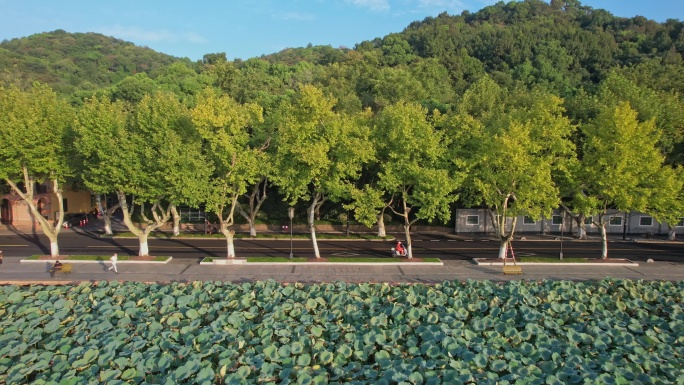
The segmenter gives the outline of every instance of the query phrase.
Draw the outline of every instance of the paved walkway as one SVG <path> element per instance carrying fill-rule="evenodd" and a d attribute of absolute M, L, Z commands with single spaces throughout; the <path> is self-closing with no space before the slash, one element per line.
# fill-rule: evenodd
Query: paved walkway
<path fill-rule="evenodd" d="M 153 282 L 223 281 L 236 283 L 272 279 L 280 282 L 291 283 L 295 282 L 312 283 L 341 281 L 352 282 L 437 283 L 449 280 L 492 280 L 496 281 L 553 279 L 558 280 L 598 280 L 609 277 L 613 278 L 675 281 L 684 279 L 684 263 L 667 262 L 642 263 L 637 266 L 523 266 L 523 276 L 503 275 L 501 266 L 481 266 L 469 261 L 445 261 L 443 266 L 327 266 L 318 264 L 310 266 L 275 264 L 266 266 L 234 265 L 200 265 L 198 260 L 176 259 L 166 264 L 128 263 L 121 261 L 117 264 L 119 273 L 105 270 L 109 263 L 73 263 L 73 273 L 67 276 L 60 272 L 52 279 L 47 271 L 48 263 L 20 263 L 21 257 L 5 257 L 0 269 L 0 284 L 17 283 L 58 283 L 107 280 Z"/>
<path fill-rule="evenodd" d="M 280 282 L 291 283 L 295 282 L 312 283 L 341 281 L 352 282 L 427 283 L 433 284 L 449 280 L 484 280 L 503 281 L 524 279 L 529 280 L 549 279 L 582 281 L 609 278 L 679 281 L 684 279 L 684 263 L 660 261 L 652 263 L 641 263 L 637 266 L 574 266 L 570 265 L 546 266 L 523 266 L 523 275 L 503 275 L 502 266 L 481 266 L 470 261 L 448 260 L 441 266 L 328 266 L 321 264 L 307 266 L 282 264 L 262 265 L 200 265 L 197 259 L 174 259 L 166 264 L 149 264 L 118 262 L 119 275 L 105 269 L 105 263 L 73 263 L 73 273 L 67 276 L 59 272 L 53 279 L 47 271 L 48 263 L 20 263 L 21 257 L 4 256 L 4 263 L 0 265 L 0 284 L 17 283 L 59 283 L 106 280 L 149 282 L 225 281 L 237 283 L 272 279 Z M 17 233 L 0 228 L 0 235 Z M 554 238 L 547 236 L 539 239 Z"/>

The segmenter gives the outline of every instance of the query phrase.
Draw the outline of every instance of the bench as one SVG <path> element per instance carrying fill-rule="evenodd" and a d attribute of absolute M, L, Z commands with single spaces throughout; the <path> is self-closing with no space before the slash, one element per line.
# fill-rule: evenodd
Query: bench
<path fill-rule="evenodd" d="M 522 273 L 522 267 L 517 265 L 506 265 L 504 266 L 503 267 L 503 274 L 505 275 L 514 274 L 521 275 Z"/>

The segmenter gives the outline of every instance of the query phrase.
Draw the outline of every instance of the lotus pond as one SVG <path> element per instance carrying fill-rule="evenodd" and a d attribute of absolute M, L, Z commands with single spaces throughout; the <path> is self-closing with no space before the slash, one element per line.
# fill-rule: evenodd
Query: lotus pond
<path fill-rule="evenodd" d="M 684 282 L 651 282 L 607 279 L 597 282 L 541 281 L 513 281 L 505 284 L 486 281 L 445 282 L 437 285 L 346 284 L 282 285 L 273 281 L 238 284 L 207 282 L 158 284 L 104 282 L 74 286 L 0 286 L 0 382 L 11 384 L 454 384 L 684 384 Z"/>

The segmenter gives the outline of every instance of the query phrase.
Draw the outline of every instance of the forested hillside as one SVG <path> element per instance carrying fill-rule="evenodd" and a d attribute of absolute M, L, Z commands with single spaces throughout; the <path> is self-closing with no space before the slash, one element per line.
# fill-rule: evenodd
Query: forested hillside
<path fill-rule="evenodd" d="M 0 71 L 5 78 L 15 76 L 27 82 L 38 81 L 49 85 L 58 92 L 66 94 L 81 90 L 93 90 L 110 86 L 117 83 L 127 76 L 143 72 L 148 74 L 179 60 L 171 56 L 160 53 L 148 48 L 140 47 L 125 41 L 95 33 L 68 33 L 62 30 L 57 30 L 52 32 L 36 34 L 25 38 L 18 38 L 0 43 Z"/>
<path fill-rule="evenodd" d="M 19 78 L 48 84 L 59 93 L 86 96 L 96 90 L 111 87 L 130 75 L 144 73 L 155 80 L 174 62 L 182 61 L 193 72 L 210 74 L 223 89 L 242 101 L 277 98 L 300 83 L 316 83 L 325 87 L 339 99 L 342 108 L 356 109 L 365 106 L 377 108 L 400 99 L 419 100 L 429 106 L 447 109 L 476 80 L 487 74 L 504 87 L 541 87 L 563 97 L 573 96 L 581 89 L 589 90 L 613 71 L 654 90 L 684 92 L 684 76 L 682 54 L 684 50 L 684 23 L 673 19 L 661 24 L 641 17 L 619 18 L 604 10 L 583 6 L 577 1 L 527 1 L 499 3 L 476 12 L 453 16 L 445 13 L 412 23 L 402 32 L 361 42 L 353 49 L 316 46 L 293 48 L 259 58 L 225 63 L 225 53 L 208 53 L 199 64 L 179 59 L 111 37 L 93 33 L 69 33 L 61 30 L 0 42 L 0 71 L 5 79 Z"/>

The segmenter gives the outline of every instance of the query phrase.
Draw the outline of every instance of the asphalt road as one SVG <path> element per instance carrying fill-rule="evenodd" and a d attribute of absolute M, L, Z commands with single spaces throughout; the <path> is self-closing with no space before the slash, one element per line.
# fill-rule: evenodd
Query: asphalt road
<path fill-rule="evenodd" d="M 436 257 L 446 260 L 469 260 L 476 257 L 496 257 L 498 253 L 498 243 L 495 239 L 459 237 L 445 234 L 414 234 L 413 239 L 413 252 L 415 257 Z M 136 255 L 138 251 L 138 240 L 134 238 L 101 238 L 97 234 L 77 230 L 60 234 L 59 240 L 60 254 L 69 255 L 107 255 L 116 252 L 122 255 Z M 684 263 L 684 241 L 668 242 L 648 241 L 630 242 L 615 238 L 609 241 L 609 258 L 625 258 L 636 261 L 652 260 Z M 224 239 L 207 239 L 189 238 L 159 239 L 149 238 L 149 248 L 152 255 L 168 255 L 179 258 L 226 257 L 226 243 Z M 322 256 L 389 256 L 389 251 L 395 242 L 386 241 L 338 240 L 319 239 L 318 245 Z M 43 234 L 0 234 L 0 248 L 6 256 L 25 256 L 49 253 L 49 241 Z M 235 239 L 236 254 L 240 257 L 257 256 L 290 256 L 290 240 L 248 239 Z M 532 239 L 515 240 L 513 244 L 516 255 L 559 256 L 562 242 L 551 237 Z M 599 239 L 581 241 L 565 238 L 562 244 L 564 257 L 599 257 L 601 253 L 601 243 Z M 291 244 L 294 256 L 313 257 L 312 241 L 294 239 Z"/>

